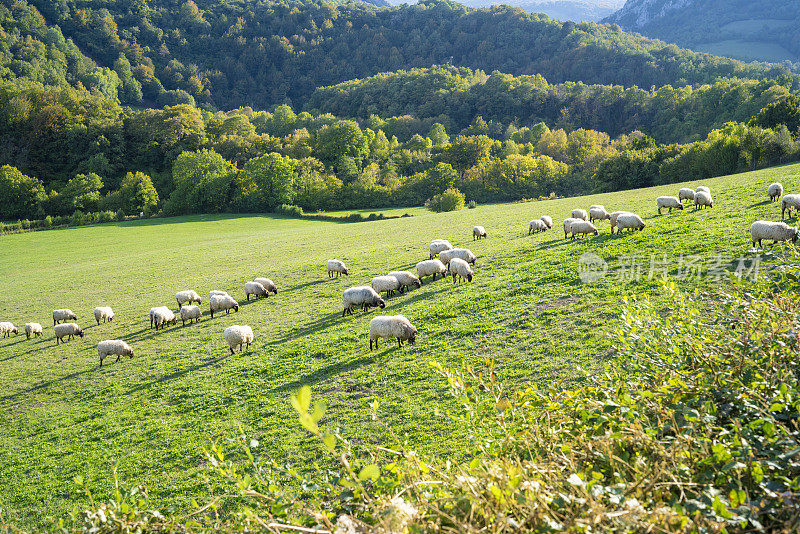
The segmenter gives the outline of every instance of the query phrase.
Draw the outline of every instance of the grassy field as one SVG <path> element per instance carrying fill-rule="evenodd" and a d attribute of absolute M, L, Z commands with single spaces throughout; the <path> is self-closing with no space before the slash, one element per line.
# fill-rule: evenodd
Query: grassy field
<path fill-rule="evenodd" d="M 704 181 L 714 191 L 714 209 L 656 215 L 654 197 L 678 192 L 678 184 L 634 191 L 532 203 L 489 205 L 442 215 L 413 210 L 414 217 L 352 224 L 297 220 L 270 216 L 200 216 L 118 223 L 0 237 L 0 321 L 43 323 L 45 335 L 28 341 L 24 335 L 0 340 L 0 503 L 2 519 L 31 529 L 85 502 L 70 479 L 82 474 L 98 499 L 110 496 L 114 464 L 123 482 L 147 485 L 153 501 L 185 511 L 205 494 L 203 448 L 234 433 L 240 424 L 277 461 L 299 464 L 317 457 L 317 449 L 300 428 L 286 397 L 304 383 L 329 405 L 325 425 L 342 425 L 347 436 L 372 442 L 384 440 L 384 433 L 370 418 L 366 406 L 378 398 L 384 419 L 419 452 L 464 455 L 459 429 L 432 414 L 433 407 L 447 407 L 446 383 L 429 369 L 431 359 L 454 367 L 495 357 L 501 380 L 513 385 L 575 379 L 581 368 L 598 370 L 611 354 L 607 333 L 618 326 L 620 298 L 630 294 L 659 294 L 659 284 L 646 279 L 650 253 L 665 254 L 675 269 L 681 254 L 701 255 L 709 263 L 720 253 L 726 265 L 750 249 L 748 227 L 755 219 L 779 219 L 779 206 L 766 200 L 766 186 L 774 180 L 782 181 L 787 192 L 800 191 L 800 164 Z M 456 286 L 442 279 L 388 300 L 385 314 L 404 313 L 419 329 L 417 344 L 400 349 L 388 342 L 369 352 L 368 322 L 377 312 L 340 318 L 342 290 L 392 270 L 410 268 L 427 256 L 427 244 L 438 236 L 472 249 L 478 257 L 473 283 Z M 206 300 L 209 289 L 226 289 L 243 304 L 238 312 L 204 319 L 197 325 L 149 331 L 148 308 L 158 305 L 176 306 L 174 292 L 194 287 Z M 565 242 L 559 225 L 572 208 L 597 204 L 640 212 L 648 226 L 642 233 L 610 236 L 607 221 L 600 224 L 600 236 Z M 51 309 L 73 308 L 86 337 L 56 346 L 52 332 Z M 578 277 L 578 257 L 590 250 L 611 263 L 610 275 L 596 284 L 583 285 Z M 257 338 L 251 350 L 229 357 L 221 333 L 230 324 L 251 324 Z M 136 350 L 136 358 L 98 367 L 97 341 L 125 338 Z M 280 289 L 277 297 L 246 303 L 242 284 L 260 275 L 274 279 Z M 633 254 L 644 264 L 642 280 L 615 280 L 614 268 Z M 351 268 L 351 277 L 329 280 L 323 266 L 329 257 L 343 258 Z M 550 213 L 556 221 L 554 231 L 528 237 L 528 220 Z M 110 304 L 117 314 L 113 323 L 94 325 L 92 308 Z M 473 243 L 470 231 L 474 223 L 486 226 L 489 238 Z"/>
<path fill-rule="evenodd" d="M 726 40 L 698 44 L 692 48 L 699 52 L 703 52 L 714 55 L 725 56 L 746 61 L 751 61 L 755 60 L 773 62 L 781 62 L 787 60 L 796 62 L 798 58 L 784 47 L 776 43 L 741 39 L 728 39 Z"/>

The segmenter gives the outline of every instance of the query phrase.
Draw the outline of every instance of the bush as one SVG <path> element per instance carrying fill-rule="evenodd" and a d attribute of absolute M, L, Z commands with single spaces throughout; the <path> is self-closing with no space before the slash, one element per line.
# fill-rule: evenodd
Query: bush
<path fill-rule="evenodd" d="M 477 203 L 475 200 L 471 200 L 467 205 L 468 210 L 469 209 L 473 209 L 477 207 Z"/>
<path fill-rule="evenodd" d="M 465 202 L 465 197 L 457 188 L 449 188 L 442 193 L 428 199 L 425 203 L 425 207 L 431 211 L 438 212 L 445 212 L 456 211 L 464 208 Z"/>
<path fill-rule="evenodd" d="M 115 215 L 116 221 L 120 221 L 118 222 L 125 221 L 126 216 L 124 211 L 120 209 L 121 210 L 117 210 Z"/>
<path fill-rule="evenodd" d="M 279 214 L 292 217 L 302 217 L 304 214 L 303 209 L 299 206 L 287 204 L 282 204 L 276 208 L 276 212 Z"/>
<path fill-rule="evenodd" d="M 47 229 L 52 228 L 53 224 L 53 219 L 49 214 L 44 220 L 42 227 Z"/>

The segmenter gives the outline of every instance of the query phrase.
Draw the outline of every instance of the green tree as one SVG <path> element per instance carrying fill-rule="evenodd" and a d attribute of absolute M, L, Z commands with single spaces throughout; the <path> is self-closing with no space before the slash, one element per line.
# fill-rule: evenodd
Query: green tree
<path fill-rule="evenodd" d="M 488 158 L 494 141 L 485 135 L 477 136 L 459 136 L 442 152 L 442 160 L 450 165 L 459 172 L 459 177 L 462 177 L 464 172 L 468 169 L 476 166 Z"/>
<path fill-rule="evenodd" d="M 66 184 L 60 193 L 65 203 L 74 210 L 91 211 L 96 211 L 100 197 L 100 191 L 104 185 L 101 177 L 93 172 L 86 174 L 78 174 Z"/>
<path fill-rule="evenodd" d="M 128 172 L 122 181 L 120 189 L 120 200 L 123 210 L 129 214 L 136 214 L 140 212 L 150 213 L 158 203 L 159 197 L 150 177 L 142 172 Z"/>
<path fill-rule="evenodd" d="M 8 165 L 3 165 L 0 169 L 0 219 L 7 220 L 31 218 L 36 218 L 39 203 L 48 199 L 45 190 L 41 182 L 34 177 L 26 176 L 16 168 Z"/>
<path fill-rule="evenodd" d="M 165 207 L 167 212 L 176 214 L 187 213 L 217 213 L 227 210 L 231 197 L 234 177 L 237 169 L 219 154 L 212 150 L 204 149 L 196 152 L 185 152 L 180 154 L 173 165 L 172 174 L 174 188 Z"/>
<path fill-rule="evenodd" d="M 455 188 L 450 188 L 426 201 L 425 207 L 431 211 L 438 212 L 448 212 L 463 209 L 465 204 L 465 195 Z"/>
<path fill-rule="evenodd" d="M 360 172 L 363 162 L 369 155 L 369 139 L 355 121 L 343 120 L 323 127 L 317 134 L 315 145 L 315 156 L 328 166 L 339 172 L 336 164 L 344 157 L 351 158 Z"/>
<path fill-rule="evenodd" d="M 271 210 L 282 204 L 292 204 L 294 199 L 294 191 L 295 169 L 298 164 L 297 160 L 275 153 L 271 153 L 264 156 L 250 160 L 244 166 L 238 176 L 237 206 L 241 209 L 250 210 Z"/>
<path fill-rule="evenodd" d="M 432 126 L 428 134 L 428 137 L 431 141 L 434 146 L 444 146 L 448 144 L 450 140 L 445 128 L 442 124 L 438 123 L 432 124 Z"/>

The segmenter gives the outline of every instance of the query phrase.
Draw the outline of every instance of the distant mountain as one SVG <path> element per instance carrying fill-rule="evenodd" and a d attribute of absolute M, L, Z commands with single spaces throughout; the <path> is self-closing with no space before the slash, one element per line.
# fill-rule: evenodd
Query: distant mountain
<path fill-rule="evenodd" d="M 738 59 L 777 62 L 785 61 L 800 62 L 800 33 L 796 31 L 800 20 L 800 3 L 796 0 L 762 0 L 755 2 L 751 0 L 628 0 L 622 9 L 607 17 L 602 21 L 619 24 L 625 30 L 637 32 L 649 37 L 657 38 L 699 51 Z"/>
<path fill-rule="evenodd" d="M 556 20 L 579 22 L 585 21 L 596 22 L 620 9 L 624 4 L 626 0 L 465 0 L 461 2 L 471 7 L 487 7 L 502 4 L 518 7 L 529 13 L 543 13 Z M 389 0 L 390 4 L 397 5 L 404 3 L 413 3 L 415 1 Z"/>

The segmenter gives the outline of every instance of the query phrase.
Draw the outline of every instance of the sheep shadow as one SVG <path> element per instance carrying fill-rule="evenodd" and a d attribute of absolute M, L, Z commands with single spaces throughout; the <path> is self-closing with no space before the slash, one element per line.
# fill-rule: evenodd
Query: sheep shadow
<path fill-rule="evenodd" d="M 183 369 L 169 373 L 148 382 L 139 384 L 129 389 L 125 394 L 130 395 L 142 390 L 149 388 L 152 386 L 181 378 L 186 375 L 205 368 L 225 360 L 231 356 L 228 352 L 222 356 L 208 359 L 201 363 L 193 365 Z"/>
<path fill-rule="evenodd" d="M 28 342 L 32 347 L 27 350 L 16 355 L 9 356 L 0 360 L 2 362 L 13 359 L 17 357 L 24 356 L 37 352 L 42 349 L 50 347 L 55 338 L 46 337 L 43 335 L 36 338 L 32 338 L 31 340 L 25 339 L 20 340 L 17 342 Z M 6 346 L 11 346 L 11 344 Z"/>
<path fill-rule="evenodd" d="M 363 356 L 351 361 L 335 363 L 318 369 L 280 386 L 274 389 L 273 391 L 285 394 L 296 390 L 305 385 L 312 386 L 325 381 L 335 376 L 376 362 L 374 356 L 370 355 L 368 356 Z"/>
<path fill-rule="evenodd" d="M 307 282 L 301 284 L 297 284 L 280 290 L 280 293 L 288 293 L 301 290 L 311 286 L 317 285 L 323 283 L 330 282 L 336 278 L 328 278 L 327 275 L 324 279 L 320 279 Z"/>
<path fill-rule="evenodd" d="M 747 209 L 749 209 L 770 204 L 774 204 L 777 206 L 781 205 L 779 200 L 776 204 L 776 202 L 769 200 L 764 200 L 764 201 L 751 204 L 751 205 L 747 206 Z"/>
<path fill-rule="evenodd" d="M 13 341 L 5 345 L 1 345 L 0 348 L 9 348 L 21 343 L 29 341 L 31 341 L 27 338 L 23 336 L 25 336 L 24 332 L 23 334 L 18 334 Z M 4 340 L 0 337 L 0 341 Z M 0 360 L 0 361 L 4 361 L 5 360 Z M 8 338 L 6 339 L 10 339 L 12 338 Z"/>
<path fill-rule="evenodd" d="M 73 379 L 91 372 L 91 368 L 82 371 L 78 371 L 64 376 L 62 377 L 46 381 L 21 391 L 0 397 L 0 403 L 13 400 L 19 397 L 33 393 L 47 388 L 56 383 Z"/>
<path fill-rule="evenodd" d="M 324 316 L 318 319 L 300 327 L 291 329 L 280 337 L 271 341 L 268 346 L 281 344 L 299 337 L 304 337 L 324 330 L 337 323 L 337 319 L 341 317 L 341 312 L 336 312 Z"/>

